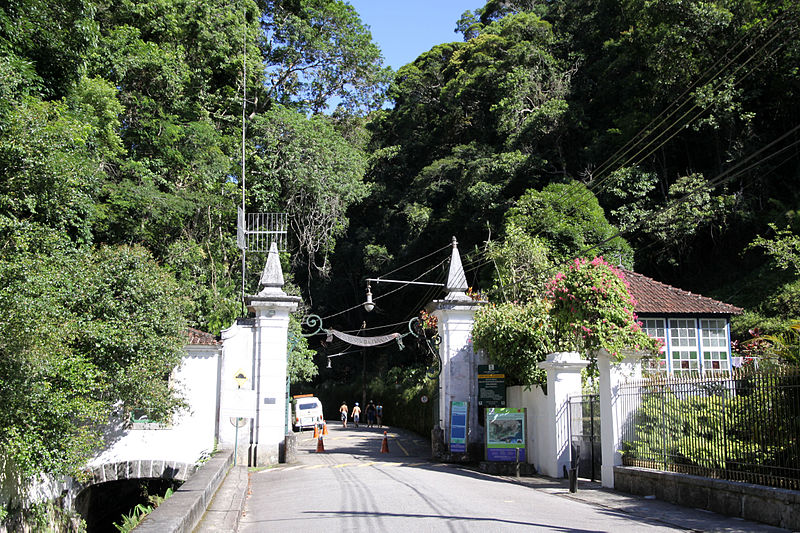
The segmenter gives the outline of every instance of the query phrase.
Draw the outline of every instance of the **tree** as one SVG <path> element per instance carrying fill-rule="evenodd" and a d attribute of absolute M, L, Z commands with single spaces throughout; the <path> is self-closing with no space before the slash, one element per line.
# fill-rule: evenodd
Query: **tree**
<path fill-rule="evenodd" d="M 540 192 L 534 189 L 528 190 L 507 213 L 507 223 L 522 229 L 527 233 L 544 241 L 547 245 L 554 261 L 569 261 L 574 257 L 592 253 L 614 257 L 630 264 L 632 251 L 626 241 L 619 236 L 619 232 L 607 221 L 603 210 L 594 194 L 584 185 L 576 181 L 565 184 L 556 183 L 545 186 Z"/>
<path fill-rule="evenodd" d="M 495 270 L 493 292 L 500 294 L 504 300 L 514 302 L 519 301 L 524 302 L 543 297 L 546 282 L 550 277 L 551 264 L 549 259 L 547 246 L 539 239 L 531 236 L 515 225 L 511 224 L 506 229 L 505 235 L 502 241 L 491 241 L 487 243 L 486 256 L 494 264 Z"/>
<path fill-rule="evenodd" d="M 68 233 L 80 240 L 92 241 L 91 230 L 96 213 L 96 199 L 102 178 L 99 159 L 91 144 L 97 131 L 81 117 L 71 112 L 64 103 L 43 101 L 32 96 L 17 103 L 6 113 L 0 114 L 0 176 L 0 214 L 22 220 L 34 221 Z"/>
<path fill-rule="evenodd" d="M 324 275 L 330 270 L 328 258 L 335 246 L 336 238 L 344 234 L 348 223 L 346 212 L 349 206 L 366 196 L 367 188 L 362 180 L 365 164 L 365 155 L 346 141 L 333 127 L 327 117 L 319 115 L 309 116 L 276 104 L 271 110 L 255 118 L 251 133 L 256 140 L 251 166 L 254 179 L 250 181 L 249 192 L 257 209 L 269 211 L 279 206 L 286 210 L 301 252 L 294 259 L 296 265 L 305 259 L 309 275 L 313 270 Z"/>
<path fill-rule="evenodd" d="M 769 224 L 770 230 L 774 233 L 774 237 L 768 238 L 759 235 L 749 244 L 748 249 L 761 248 L 780 269 L 792 271 L 795 276 L 800 275 L 800 236 L 796 235 L 790 228 L 782 229 L 778 229 L 775 224 Z"/>
<path fill-rule="evenodd" d="M 0 414 L 0 450 L 24 477 L 41 472 L 76 474 L 100 442 L 100 427 L 117 409 L 148 408 L 154 417 L 164 420 L 182 403 L 168 382 L 168 375 L 180 361 L 186 339 L 181 302 L 174 279 L 155 263 L 142 247 L 75 248 L 66 237 L 38 224 L 16 222 L 4 217 L 0 221 L 0 397 L 4 408 Z"/>
<path fill-rule="evenodd" d="M 268 5 L 263 21 L 263 51 L 266 63 L 266 81 L 269 97 L 281 104 L 309 111 L 315 114 L 324 112 L 329 106 L 332 99 L 338 99 L 337 106 L 353 114 L 363 114 L 382 105 L 383 88 L 388 81 L 389 70 L 382 67 L 382 59 L 379 48 L 372 42 L 371 35 L 352 6 L 340 0 L 271 0 Z"/>
<path fill-rule="evenodd" d="M 482 307 L 476 312 L 472 335 L 475 348 L 485 350 L 490 361 L 502 367 L 510 379 L 511 383 L 526 386 L 546 385 L 546 372 L 536 366 L 538 362 L 544 361 L 546 355 L 559 350 L 561 346 L 549 313 L 550 303 L 542 299 L 535 299 L 523 304 L 507 303 Z"/>
<path fill-rule="evenodd" d="M 0 56 L 10 57 L 12 63 L 17 63 L 27 83 L 41 91 L 46 98 L 62 98 L 83 73 L 82 68 L 98 37 L 98 25 L 94 18 L 97 6 L 92 0 L 73 0 L 56 4 L 42 0 L 17 0 L 4 3 L 0 10 Z"/>
<path fill-rule="evenodd" d="M 290 315 L 287 376 L 290 383 L 307 382 L 311 380 L 318 375 L 319 370 L 313 359 L 316 352 L 308 347 L 308 339 L 302 336 L 302 328 L 301 321 L 293 315 Z"/>

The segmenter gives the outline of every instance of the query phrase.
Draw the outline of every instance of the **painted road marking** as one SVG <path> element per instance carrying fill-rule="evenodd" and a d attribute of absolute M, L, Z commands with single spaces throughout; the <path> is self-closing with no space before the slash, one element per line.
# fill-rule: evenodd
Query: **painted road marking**
<path fill-rule="evenodd" d="M 394 441 L 394 443 L 398 445 L 405 455 L 408 456 L 410 455 L 408 451 L 401 445 L 399 440 Z"/>

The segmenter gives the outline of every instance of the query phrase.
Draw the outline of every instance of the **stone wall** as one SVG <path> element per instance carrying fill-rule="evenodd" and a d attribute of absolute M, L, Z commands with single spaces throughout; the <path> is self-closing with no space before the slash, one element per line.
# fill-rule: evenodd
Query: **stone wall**
<path fill-rule="evenodd" d="M 800 530 L 800 492 L 745 483 L 735 482 L 676 473 L 633 467 L 618 466 L 614 468 L 615 490 L 643 496 L 654 496 L 658 499 L 684 506 L 703 509 L 722 514 L 760 522 L 796 531 Z"/>

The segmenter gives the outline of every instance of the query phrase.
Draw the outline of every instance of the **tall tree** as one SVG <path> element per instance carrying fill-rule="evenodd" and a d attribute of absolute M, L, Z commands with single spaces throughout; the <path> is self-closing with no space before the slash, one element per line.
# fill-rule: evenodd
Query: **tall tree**
<path fill-rule="evenodd" d="M 324 113 L 330 106 L 342 108 L 353 114 L 361 114 L 379 108 L 384 100 L 382 88 L 388 81 L 388 69 L 383 67 L 380 50 L 372 41 L 371 34 L 351 5 L 341 0 L 273 0 L 268 2 L 263 19 L 263 49 L 266 66 L 266 83 L 270 97 L 282 105 L 292 105 L 314 113 Z"/>

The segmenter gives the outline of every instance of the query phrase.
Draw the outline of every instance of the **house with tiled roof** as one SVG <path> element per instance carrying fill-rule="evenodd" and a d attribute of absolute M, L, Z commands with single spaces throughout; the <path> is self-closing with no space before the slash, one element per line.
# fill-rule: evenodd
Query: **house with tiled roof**
<path fill-rule="evenodd" d="M 663 347 L 659 358 L 648 361 L 647 366 L 649 370 L 676 374 L 704 374 L 731 371 L 732 361 L 730 327 L 730 317 L 742 313 L 741 308 L 664 284 L 638 273 L 625 270 L 624 274 L 632 297 L 636 300 L 635 310 L 644 329 L 649 335 L 662 341 Z"/>

